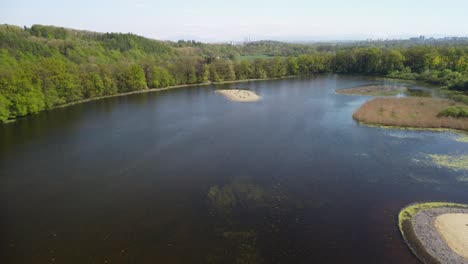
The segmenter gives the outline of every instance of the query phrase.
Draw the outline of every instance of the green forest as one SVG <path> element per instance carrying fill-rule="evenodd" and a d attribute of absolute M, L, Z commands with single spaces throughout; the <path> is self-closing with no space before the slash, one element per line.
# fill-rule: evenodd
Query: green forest
<path fill-rule="evenodd" d="M 6 121 L 81 100 L 168 86 L 254 79 L 280 78 L 285 76 L 306 75 L 320 73 L 364 74 L 414 80 L 423 80 L 445 88 L 453 99 L 467 103 L 468 83 L 468 43 L 447 41 L 434 44 L 413 44 L 408 41 L 306 44 L 295 44 L 270 41 L 249 42 L 241 45 L 219 44 L 207 44 L 194 41 L 158 41 L 131 34 L 90 32 L 51 26 L 34 25 L 29 28 L 9 25 L 0 25 L 0 121 Z"/>

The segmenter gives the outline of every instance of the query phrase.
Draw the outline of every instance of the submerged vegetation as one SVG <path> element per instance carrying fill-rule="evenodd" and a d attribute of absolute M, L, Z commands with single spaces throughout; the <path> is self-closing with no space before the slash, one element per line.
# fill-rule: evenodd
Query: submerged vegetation
<path fill-rule="evenodd" d="M 226 185 L 222 187 L 216 186 L 211 187 L 208 192 L 208 197 L 210 205 L 217 210 L 231 210 L 236 207 L 240 206 L 245 207 L 257 207 L 266 204 L 266 195 L 264 190 L 260 186 L 244 181 L 234 181 L 233 183 Z"/>
<path fill-rule="evenodd" d="M 278 237 L 281 237 L 281 230 L 287 231 L 296 223 L 295 219 L 285 220 L 284 215 L 296 213 L 303 207 L 302 201 L 295 199 L 278 184 L 267 186 L 256 183 L 252 180 L 247 178 L 235 178 L 230 182 L 223 185 L 217 185 L 210 187 L 207 193 L 207 203 L 214 225 L 214 229 L 224 247 L 220 248 L 214 248 L 207 258 L 208 263 L 232 262 L 233 263 L 263 263 L 264 249 L 259 246 L 257 240 L 261 239 L 269 238 L 273 244 L 277 240 L 281 245 L 282 241 L 278 241 Z M 252 227 L 261 226 L 262 228 L 256 229 Z M 231 249 L 226 252 L 225 248 Z M 271 255 L 270 251 L 267 255 Z"/>
<path fill-rule="evenodd" d="M 428 98 L 376 98 L 365 103 L 353 114 L 353 118 L 363 123 L 390 126 L 406 127 L 413 128 L 452 129 L 468 131 L 468 119 L 440 116 L 439 113 L 449 107 L 459 106 L 452 101 L 444 99 Z"/>
<path fill-rule="evenodd" d="M 218 44 L 208 44 L 192 41 L 184 41 L 174 42 L 153 40 L 131 34 L 109 33 L 100 33 L 67 29 L 60 27 L 37 25 L 23 28 L 9 25 L 0 25 L 0 121 L 5 121 L 70 103 L 119 94 L 171 86 L 253 79 L 279 78 L 287 76 L 321 73 L 352 73 L 382 75 L 400 78 L 426 80 L 446 87 L 450 97 L 454 100 L 468 102 L 468 97 L 465 93 L 468 76 L 468 46 L 459 43 L 443 42 L 432 46 L 405 42 L 336 44 L 292 44 L 270 41 L 249 42 L 242 45 Z"/>

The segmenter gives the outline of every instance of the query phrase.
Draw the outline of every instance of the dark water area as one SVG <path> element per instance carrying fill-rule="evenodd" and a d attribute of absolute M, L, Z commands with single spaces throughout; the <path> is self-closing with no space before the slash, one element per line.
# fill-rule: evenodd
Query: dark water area
<path fill-rule="evenodd" d="M 450 133 L 378 129 L 357 124 L 351 114 L 370 97 L 339 95 L 334 90 L 376 83 L 377 79 L 370 77 L 324 75 L 314 77 L 188 88 L 106 99 L 41 113 L 0 127 L 0 263 L 419 263 L 404 243 L 397 227 L 397 215 L 400 209 L 410 203 L 435 200 L 468 203 L 468 173 L 435 166 L 427 160 L 426 154 L 468 155 L 468 144 L 455 141 L 457 135 Z M 264 98 L 256 103 L 235 103 L 213 92 L 219 88 L 237 88 L 254 90 Z"/>

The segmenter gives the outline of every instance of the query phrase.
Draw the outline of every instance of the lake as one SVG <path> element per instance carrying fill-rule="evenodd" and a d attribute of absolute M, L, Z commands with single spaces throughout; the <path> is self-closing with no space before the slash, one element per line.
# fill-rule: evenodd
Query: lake
<path fill-rule="evenodd" d="M 410 203 L 424 201 L 447 201 L 468 203 L 468 172 L 437 167 L 427 159 L 427 154 L 468 154 L 468 144 L 455 141 L 457 134 L 446 132 L 391 130 L 360 125 L 352 119 L 352 113 L 370 97 L 339 95 L 334 90 L 382 82 L 378 78 L 357 76 L 320 75 L 301 78 L 185 88 L 106 99 L 49 111 L 0 126 L 0 255 L 3 263 L 358 263 L 419 263 L 402 239 L 397 226 L 397 216 L 400 209 Z M 264 98 L 256 103 L 235 103 L 213 92 L 219 88 L 251 89 Z"/>

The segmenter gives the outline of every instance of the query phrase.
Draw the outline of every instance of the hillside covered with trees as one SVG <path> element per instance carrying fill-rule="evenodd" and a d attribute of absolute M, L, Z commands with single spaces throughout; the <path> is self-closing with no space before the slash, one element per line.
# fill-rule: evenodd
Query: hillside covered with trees
<path fill-rule="evenodd" d="M 0 25 L 0 121 L 5 121 L 80 100 L 112 95 L 153 88 L 159 88 L 176 85 L 256 79 L 278 78 L 288 76 L 321 73 L 370 74 L 407 79 L 420 79 L 446 87 L 450 90 L 459 91 L 454 98 L 467 102 L 465 94 L 468 90 L 468 42 L 411 45 L 406 42 L 338 44 L 294 44 L 269 41 L 252 42 L 241 45 L 215 44 L 208 44 L 192 41 L 169 42 L 153 40 L 132 34 L 110 33 L 100 33 L 67 29 L 59 27 L 35 25 L 29 28 L 6 25 Z"/>

